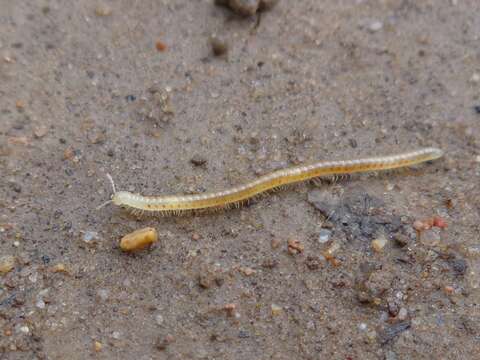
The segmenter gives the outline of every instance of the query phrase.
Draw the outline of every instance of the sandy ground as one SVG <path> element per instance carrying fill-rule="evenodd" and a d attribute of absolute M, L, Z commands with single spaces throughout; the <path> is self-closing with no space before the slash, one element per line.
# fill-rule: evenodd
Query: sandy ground
<path fill-rule="evenodd" d="M 480 81 L 480 2 L 473 0 L 399 0 L 283 1 L 260 16 L 242 19 L 206 0 L 112 1 L 0 1 L 0 271 L 0 359 L 477 359 L 480 346 L 480 243 L 480 169 Z M 278 168 L 311 161 L 397 153 L 427 145 L 445 149 L 444 159 L 409 170 L 382 175 L 356 176 L 347 180 L 303 185 L 259 199 L 241 209 L 197 216 L 137 219 L 114 205 L 95 211 L 112 193 L 105 173 L 111 173 L 119 189 L 152 194 L 187 193 L 225 188 Z M 124 235 L 145 225 L 157 228 L 161 240 L 151 249 L 131 255 L 120 252 L 117 241 Z M 438 215 L 449 227 L 435 227 L 417 234 L 411 224 Z M 214 58 L 209 39 L 214 33 L 228 44 L 228 54 Z M 289 240 L 299 241 L 304 251 L 292 255 L 286 246 Z M 388 241 L 381 252 L 372 251 L 372 240 Z"/>

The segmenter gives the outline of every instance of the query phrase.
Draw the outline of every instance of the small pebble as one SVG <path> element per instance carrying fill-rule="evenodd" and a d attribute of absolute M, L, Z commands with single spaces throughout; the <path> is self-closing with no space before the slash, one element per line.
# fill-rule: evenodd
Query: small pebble
<path fill-rule="evenodd" d="M 25 107 L 25 103 L 21 100 L 17 100 L 15 104 L 17 109 L 23 109 Z"/>
<path fill-rule="evenodd" d="M 201 288 L 207 289 L 211 287 L 215 284 L 218 286 L 222 286 L 224 282 L 224 280 L 223 275 L 210 266 L 202 266 L 198 273 L 198 282 Z"/>
<path fill-rule="evenodd" d="M 271 312 L 273 316 L 275 316 L 279 315 L 282 311 L 282 307 L 279 306 L 275 304 L 271 304 Z"/>
<path fill-rule="evenodd" d="M 448 227 L 446 226 L 448 226 L 446 221 L 441 217 L 437 216 L 433 217 L 433 226 L 439 228 L 443 229 Z"/>
<path fill-rule="evenodd" d="M 12 181 L 12 182 L 9 183 L 10 187 L 14 192 L 19 193 L 22 191 L 21 185 L 17 183 Z"/>
<path fill-rule="evenodd" d="M 210 37 L 210 43 L 212 50 L 213 54 L 218 57 L 227 54 L 228 50 L 229 49 L 228 44 L 225 40 L 220 38 L 216 35 L 215 34 Z"/>
<path fill-rule="evenodd" d="M 409 237 L 401 233 L 395 233 L 393 237 L 393 238 L 398 246 L 402 247 L 406 246 L 409 242 L 410 241 Z"/>
<path fill-rule="evenodd" d="M 279 239 L 272 239 L 271 242 L 271 247 L 272 249 L 276 249 L 280 246 L 281 242 Z"/>
<path fill-rule="evenodd" d="M 334 258 L 334 254 L 340 249 L 340 243 L 338 242 L 333 242 L 333 244 L 327 249 L 323 252 L 323 256 L 328 260 L 332 260 Z"/>
<path fill-rule="evenodd" d="M 252 269 L 248 267 L 243 267 L 239 268 L 239 271 L 246 276 L 250 276 L 254 274 L 255 274 L 255 270 Z"/>
<path fill-rule="evenodd" d="M 367 330 L 367 324 L 365 323 L 360 323 L 358 327 L 360 331 L 364 331 Z"/>
<path fill-rule="evenodd" d="M 223 310 L 225 310 L 227 312 L 228 316 L 235 316 L 236 310 L 236 304 L 232 303 L 230 303 L 223 306 Z"/>
<path fill-rule="evenodd" d="M 441 242 L 441 237 L 440 230 L 438 229 L 431 229 L 431 230 L 423 232 L 421 236 L 420 240 L 424 245 L 433 246 L 438 246 Z"/>
<path fill-rule="evenodd" d="M 82 240 L 89 245 L 91 245 L 96 242 L 97 239 L 98 241 L 98 233 L 93 231 L 85 231 L 83 235 Z"/>
<path fill-rule="evenodd" d="M 60 263 L 55 265 L 51 268 L 51 271 L 54 273 L 69 273 L 65 265 L 66 264 Z"/>
<path fill-rule="evenodd" d="M 398 322 L 394 324 L 386 326 L 382 329 L 380 329 L 380 333 L 378 335 L 380 344 L 385 344 L 389 342 L 395 338 L 401 333 L 409 329 L 411 325 L 410 321 L 401 321 L 403 322 Z"/>
<path fill-rule="evenodd" d="M 463 275 L 465 274 L 468 267 L 468 265 L 465 259 L 457 258 L 459 259 L 454 259 L 451 263 L 453 269 L 457 276 L 458 275 Z"/>
<path fill-rule="evenodd" d="M 393 299 L 388 299 L 390 300 L 387 300 L 388 311 L 390 315 L 395 316 L 397 316 L 399 311 L 399 307 L 398 302 Z"/>
<path fill-rule="evenodd" d="M 48 128 L 46 126 L 42 125 L 39 126 L 34 128 L 34 134 L 35 138 L 39 139 L 40 138 L 44 137 L 47 133 L 48 132 Z"/>
<path fill-rule="evenodd" d="M 6 256 L 2 256 L 0 259 L 0 274 L 5 274 L 9 272 L 14 268 L 15 264 L 15 258 L 12 256 L 8 255 Z"/>
<path fill-rule="evenodd" d="M 369 26 L 369 30 L 372 32 L 376 32 L 382 29 L 383 27 L 383 23 L 380 21 L 373 21 Z"/>
<path fill-rule="evenodd" d="M 35 304 L 37 308 L 42 309 L 44 309 L 46 305 L 43 299 L 38 299 L 40 300 L 37 300 L 36 304 Z"/>
<path fill-rule="evenodd" d="M 99 352 L 101 351 L 103 346 L 101 342 L 97 341 L 94 341 L 94 348 L 95 352 Z"/>
<path fill-rule="evenodd" d="M 238 337 L 243 339 L 245 338 L 249 338 L 250 336 L 250 335 L 247 331 L 243 330 L 240 330 L 239 333 Z"/>
<path fill-rule="evenodd" d="M 407 319 L 408 315 L 408 313 L 407 309 L 402 307 L 402 309 L 401 307 L 398 313 L 398 319 L 402 321 Z"/>
<path fill-rule="evenodd" d="M 447 295 L 449 295 L 453 294 L 455 290 L 454 287 L 448 285 L 444 287 L 444 290 Z"/>
<path fill-rule="evenodd" d="M 267 259 L 262 263 L 262 267 L 268 269 L 272 269 L 278 266 L 278 261 L 275 259 Z"/>
<path fill-rule="evenodd" d="M 155 345 L 155 346 L 157 349 L 162 351 L 166 349 L 168 345 L 174 342 L 175 340 L 175 339 L 172 334 L 167 334 L 167 335 L 163 337 L 163 336 L 158 337 L 156 342 Z"/>
<path fill-rule="evenodd" d="M 203 166 L 207 163 L 207 159 L 199 155 L 194 155 L 190 160 L 191 163 L 196 166 Z"/>
<path fill-rule="evenodd" d="M 319 269 L 321 265 L 321 261 L 319 257 L 315 256 L 308 256 L 306 259 L 306 265 L 309 270 L 317 270 Z"/>
<path fill-rule="evenodd" d="M 478 244 L 476 245 L 470 246 L 466 248 L 466 252 L 468 256 L 472 258 L 476 258 L 480 257 L 480 244 Z"/>
<path fill-rule="evenodd" d="M 272 9 L 278 2 L 278 0 L 215 0 L 215 4 L 221 6 L 225 6 L 229 8 L 236 13 L 242 16 L 250 16 L 254 15 L 257 11 L 266 11 Z"/>
<path fill-rule="evenodd" d="M 373 331 L 368 331 L 366 335 L 367 335 L 367 339 L 371 342 L 372 342 L 377 338 L 377 334 L 375 330 L 371 330 Z"/>
<path fill-rule="evenodd" d="M 155 321 L 157 324 L 158 325 L 162 325 L 164 321 L 164 319 L 162 315 L 161 314 L 157 314 L 156 316 L 155 314 Z"/>
<path fill-rule="evenodd" d="M 97 6 L 95 10 L 95 14 L 100 17 L 108 16 L 112 14 L 112 10 L 108 5 L 104 4 L 101 4 Z"/>
<path fill-rule="evenodd" d="M 299 240 L 293 239 L 289 239 L 287 243 L 288 248 L 287 246 L 288 251 L 291 255 L 295 255 L 303 252 L 304 250 L 304 246 Z"/>
<path fill-rule="evenodd" d="M 154 228 L 149 227 L 145 228 L 139 229 L 122 237 L 120 244 L 120 248 L 124 251 L 129 252 L 141 250 L 149 247 L 153 244 L 158 241 L 158 236 L 157 232 Z"/>
<path fill-rule="evenodd" d="M 30 331 L 29 327 L 25 325 L 26 326 L 23 326 L 19 327 L 19 332 L 23 333 L 24 334 L 29 334 L 30 332 Z"/>
<path fill-rule="evenodd" d="M 16 61 L 14 57 L 9 54 L 4 54 L 3 57 L 4 62 L 8 63 L 12 64 L 10 63 L 15 63 L 15 61 Z"/>
<path fill-rule="evenodd" d="M 259 5 L 260 0 L 215 0 L 215 5 L 226 6 L 236 13 L 242 16 L 252 16 L 257 12 Z"/>
<path fill-rule="evenodd" d="M 157 50 L 157 51 L 162 52 L 166 51 L 167 49 L 167 45 L 163 42 L 159 40 L 155 43 L 155 46 Z"/>
<path fill-rule="evenodd" d="M 278 2 L 280 0 L 260 0 L 259 4 L 258 11 L 268 11 L 272 9 Z"/>
<path fill-rule="evenodd" d="M 29 145 L 30 143 L 30 139 L 25 136 L 11 136 L 13 137 L 9 137 L 7 140 L 8 143 L 14 145 Z"/>
<path fill-rule="evenodd" d="M 108 300 L 109 298 L 109 291 L 106 289 L 100 289 L 97 291 L 97 295 L 100 300 L 104 302 Z"/>
<path fill-rule="evenodd" d="M 419 220 L 415 220 L 413 224 L 413 228 L 417 231 L 419 232 L 430 229 L 431 227 L 431 225 L 427 224 L 424 222 Z"/>
<path fill-rule="evenodd" d="M 321 229 L 319 233 L 318 242 L 321 244 L 323 244 L 329 241 L 332 231 L 329 229 Z"/>
<path fill-rule="evenodd" d="M 386 352 L 385 356 L 385 360 L 396 360 L 398 359 L 396 353 L 390 350 Z"/>
<path fill-rule="evenodd" d="M 476 73 L 474 73 L 470 79 L 471 84 L 472 83 L 476 83 L 480 82 L 480 74 Z"/>
<path fill-rule="evenodd" d="M 192 236 L 192 240 L 195 241 L 199 241 L 201 238 L 200 234 L 196 233 L 193 233 Z"/>
<path fill-rule="evenodd" d="M 374 240 L 373 240 L 371 244 L 374 251 L 379 252 L 381 252 L 387 243 L 387 239 L 383 236 L 382 236 L 378 238 Z"/>
<path fill-rule="evenodd" d="M 29 281 L 33 283 L 36 283 L 38 278 L 38 273 L 36 272 L 34 272 L 28 276 Z"/>
<path fill-rule="evenodd" d="M 480 114 L 480 105 L 476 105 L 475 107 L 474 105 L 474 109 L 477 114 Z"/>
<path fill-rule="evenodd" d="M 40 290 L 38 294 L 39 297 L 43 297 L 47 296 L 49 292 L 49 288 L 45 288 L 45 289 Z"/>
<path fill-rule="evenodd" d="M 119 331 L 115 331 L 111 333 L 113 334 L 111 335 L 113 339 L 119 340 L 121 337 L 121 333 Z"/>

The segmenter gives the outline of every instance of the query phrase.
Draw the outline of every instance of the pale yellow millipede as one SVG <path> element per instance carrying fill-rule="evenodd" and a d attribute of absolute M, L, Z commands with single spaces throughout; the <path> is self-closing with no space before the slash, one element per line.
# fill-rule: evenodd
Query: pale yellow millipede
<path fill-rule="evenodd" d="M 108 175 L 113 188 L 113 193 L 111 199 L 101 206 L 111 203 L 128 209 L 137 215 L 148 213 L 164 215 L 173 215 L 193 210 L 224 208 L 236 206 L 249 199 L 270 190 L 287 185 L 324 176 L 350 174 L 395 169 L 409 166 L 437 159 L 443 155 L 443 151 L 437 148 L 424 148 L 395 155 L 381 156 L 352 160 L 321 161 L 310 165 L 304 165 L 278 170 L 252 181 L 222 191 L 198 194 L 183 195 L 146 196 L 125 191 L 116 191 L 112 178 Z"/>

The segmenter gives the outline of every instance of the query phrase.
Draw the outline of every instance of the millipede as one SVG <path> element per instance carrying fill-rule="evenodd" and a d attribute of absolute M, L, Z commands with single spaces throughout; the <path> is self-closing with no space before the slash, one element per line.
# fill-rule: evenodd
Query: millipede
<path fill-rule="evenodd" d="M 147 196 L 125 191 L 116 191 L 115 184 L 111 176 L 107 174 L 113 189 L 113 193 L 110 200 L 98 207 L 100 208 L 110 203 L 127 209 L 136 215 L 150 214 L 169 215 L 176 215 L 191 211 L 199 211 L 211 209 L 221 209 L 233 207 L 238 207 L 244 202 L 261 194 L 284 186 L 327 176 L 340 176 L 358 173 L 375 172 L 402 168 L 437 159 L 443 156 L 443 150 L 431 147 L 393 155 L 372 157 L 349 160 L 321 161 L 308 165 L 302 165 L 278 170 L 246 183 L 221 191 L 184 195 L 171 195 Z"/>

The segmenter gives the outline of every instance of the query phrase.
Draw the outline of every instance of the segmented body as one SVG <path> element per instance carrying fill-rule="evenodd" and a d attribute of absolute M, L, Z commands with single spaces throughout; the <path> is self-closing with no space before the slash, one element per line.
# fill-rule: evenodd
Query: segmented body
<path fill-rule="evenodd" d="M 115 192 L 111 200 L 114 204 L 125 207 L 136 213 L 144 213 L 175 214 L 190 210 L 199 210 L 213 208 L 222 208 L 237 205 L 257 195 L 278 187 L 324 176 L 348 174 L 395 169 L 413 165 L 439 158 L 443 155 L 443 151 L 436 148 L 426 148 L 418 150 L 395 155 L 374 157 L 352 160 L 324 161 L 280 170 L 270 173 L 250 182 L 222 191 L 208 193 L 188 195 L 154 196 L 145 196 L 123 191 Z"/>

